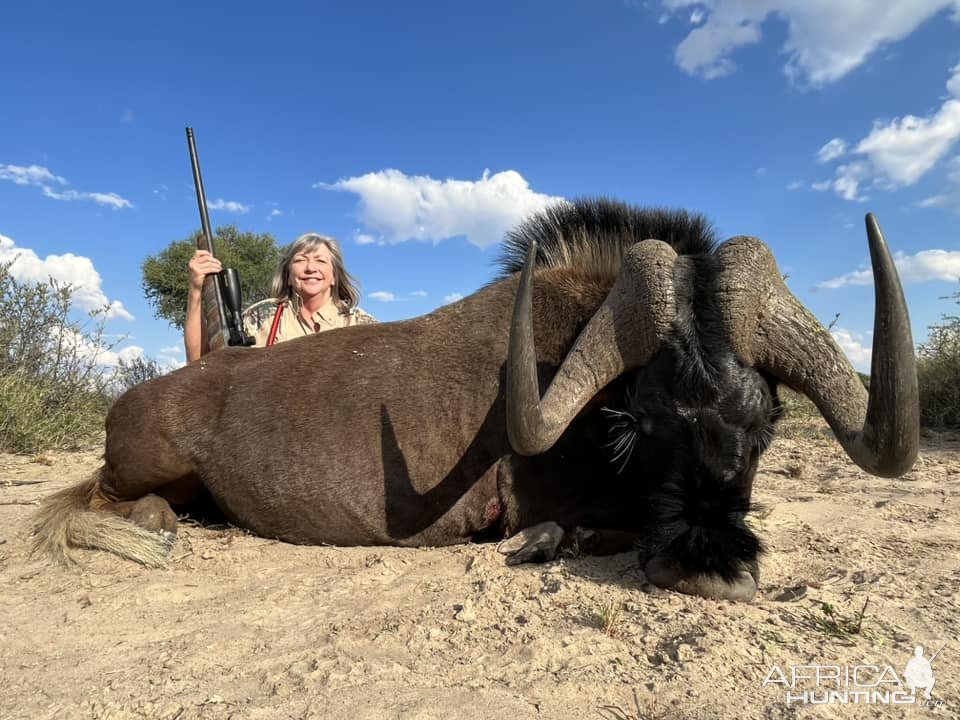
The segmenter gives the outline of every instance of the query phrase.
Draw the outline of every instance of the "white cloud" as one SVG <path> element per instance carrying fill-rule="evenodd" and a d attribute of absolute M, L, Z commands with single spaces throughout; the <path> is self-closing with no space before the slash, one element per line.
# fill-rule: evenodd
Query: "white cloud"
<path fill-rule="evenodd" d="M 826 163 L 842 156 L 846 151 L 846 143 L 842 139 L 834 138 L 820 148 L 817 154 L 817 158 L 820 163 Z"/>
<path fill-rule="evenodd" d="M 832 180 L 828 180 L 824 181 L 820 181 L 811 183 L 811 188 L 816 191 L 825 191 L 831 188 L 834 184 Z"/>
<path fill-rule="evenodd" d="M 960 64 L 957 64 L 951 69 L 952 77 L 948 80 L 947 85 L 948 92 L 954 97 L 960 97 Z"/>
<path fill-rule="evenodd" d="M 907 255 L 901 252 L 895 254 L 894 261 L 902 281 L 917 283 L 932 281 L 957 282 L 960 278 L 960 251 L 950 251 L 939 249 L 923 250 L 913 255 Z M 817 287 L 825 289 L 833 289 L 854 285 L 870 285 L 874 282 L 871 269 L 866 265 L 860 269 L 819 283 Z"/>
<path fill-rule="evenodd" d="M 661 0 L 663 8 L 671 12 L 693 7 L 695 13 L 705 14 L 705 21 L 689 33 L 676 49 L 675 60 L 684 71 L 710 79 L 730 74 L 736 69 L 730 57 L 737 48 L 760 42 L 762 25 L 772 16 L 786 23 L 788 35 L 782 49 L 787 58 L 783 71 L 791 80 L 816 87 L 834 82 L 862 64 L 876 51 L 899 41 L 911 34 L 920 24 L 944 10 L 960 8 L 959 0 L 786 0 Z"/>
<path fill-rule="evenodd" d="M 331 184 L 317 182 L 313 187 L 355 193 L 360 197 L 360 218 L 367 229 L 385 238 L 387 242 L 397 243 L 412 239 L 436 242 L 464 235 L 470 243 L 485 249 L 500 241 L 504 233 L 528 215 L 562 199 L 534 192 L 520 174 L 512 170 L 503 171 L 492 175 L 486 170 L 478 181 L 454 180 L 437 180 L 427 176 L 408 176 L 398 170 L 388 169 L 356 177 L 343 179 Z"/>
<path fill-rule="evenodd" d="M 871 170 L 868 164 L 864 162 L 854 162 L 839 166 L 836 172 L 836 179 L 832 182 L 832 186 L 836 193 L 845 199 L 853 201 L 863 202 L 867 200 L 867 196 L 861 194 L 860 185 L 871 177 Z"/>
<path fill-rule="evenodd" d="M 953 184 L 953 189 L 949 191 L 919 201 L 917 205 L 921 207 L 946 207 L 951 208 L 956 212 L 960 213 L 960 156 L 953 158 L 950 162 L 950 170 L 948 173 L 948 180 Z"/>
<path fill-rule="evenodd" d="M 444 296 L 444 302 L 449 304 L 461 300 L 464 296 L 460 293 L 455 292 Z"/>
<path fill-rule="evenodd" d="M 934 113 L 927 118 L 910 115 L 884 122 L 875 122 L 870 133 L 856 144 L 848 154 L 855 156 L 852 160 L 836 168 L 832 186 L 836 193 L 847 200 L 862 201 L 866 199 L 863 188 L 890 190 L 914 184 L 940 162 L 951 150 L 960 138 L 960 99 L 950 98 Z M 835 137 L 818 151 L 818 160 L 828 162 L 844 155 L 846 144 Z M 954 95 L 960 88 L 960 64 L 951 70 L 952 75 L 946 86 Z M 943 195 L 922 201 L 920 205 L 926 207 L 941 204 L 950 204 L 949 196 Z M 814 189 L 824 189 L 824 184 L 814 184 Z M 951 180 L 960 185 L 960 174 Z"/>
<path fill-rule="evenodd" d="M 35 165 L 28 166 L 0 165 L 0 180 L 7 180 L 19 185 L 26 185 L 40 187 L 45 196 L 57 200 L 90 200 L 98 204 L 113 207 L 114 209 L 133 208 L 133 204 L 116 193 L 86 192 L 77 191 L 73 189 L 60 191 L 54 189 L 53 185 L 65 185 L 69 184 L 65 178 L 56 175 L 46 168 Z"/>
<path fill-rule="evenodd" d="M 929 118 L 922 118 L 908 115 L 900 119 L 895 119 L 886 125 L 876 124 L 870 134 L 858 143 L 855 153 L 868 157 L 876 172 L 897 186 L 912 185 L 930 170 L 941 158 L 945 156 L 960 137 L 960 100 L 952 99 L 946 102 L 935 115 Z"/>
<path fill-rule="evenodd" d="M 98 204 L 112 207 L 115 209 L 130 208 L 134 207 L 131 202 L 114 193 L 81 192 L 73 190 L 67 190 L 58 192 L 44 185 L 43 190 L 44 195 L 53 199 L 70 201 L 73 200 L 92 200 Z"/>
<path fill-rule="evenodd" d="M 935 207 L 945 207 L 954 205 L 958 198 L 948 193 L 944 193 L 926 198 L 916 203 L 918 207 L 926 208 Z"/>
<path fill-rule="evenodd" d="M 386 291 L 378 291 L 367 294 L 370 298 L 384 302 L 405 302 L 414 299 L 422 299 L 428 297 L 428 293 L 423 290 L 415 290 L 403 295 L 399 295 L 395 293 Z"/>
<path fill-rule="evenodd" d="M 118 366 L 121 359 L 126 363 L 130 363 L 136 359 L 145 357 L 145 352 L 143 348 L 135 345 L 128 346 L 118 351 L 107 349 L 100 347 L 95 347 L 84 342 L 83 349 L 85 354 L 89 357 L 93 358 L 95 357 L 99 365 L 106 367 L 114 368 Z"/>
<path fill-rule="evenodd" d="M 47 168 L 35 165 L 28 166 L 0 165 L 0 180 L 7 180 L 19 185 L 43 186 L 52 183 L 63 185 L 68 184 L 64 178 L 57 176 L 52 173 Z"/>
<path fill-rule="evenodd" d="M 72 330 L 67 330 L 62 337 L 65 345 L 69 350 L 76 352 L 77 357 L 96 365 L 108 376 L 117 369 L 121 361 L 128 365 L 138 359 L 147 359 L 145 349 L 137 345 L 131 345 L 118 349 L 92 343 L 89 337 Z M 161 357 L 156 361 L 162 372 L 169 372 L 185 365 L 184 360 L 176 357 Z"/>
<path fill-rule="evenodd" d="M 156 361 L 165 372 L 169 372 L 185 366 L 185 350 L 183 345 L 176 345 L 165 347 L 160 349 Z"/>
<path fill-rule="evenodd" d="M 836 327 L 831 330 L 831 335 L 846 355 L 856 370 L 865 373 L 870 373 L 872 346 L 863 344 L 864 337 L 860 334 L 842 328 Z"/>
<path fill-rule="evenodd" d="M 369 234 L 357 232 L 354 237 L 355 242 L 359 245 L 368 245 L 375 244 L 377 241 L 375 237 Z"/>
<path fill-rule="evenodd" d="M 51 278 L 61 283 L 69 283 L 73 289 L 73 298 L 78 308 L 85 310 L 96 310 L 108 308 L 105 316 L 109 319 L 120 318 L 132 321 L 134 317 L 126 310 L 121 302 L 108 300 L 101 288 L 101 278 L 89 258 L 68 253 L 61 255 L 49 255 L 41 260 L 33 250 L 17 247 L 11 238 L 0 235 L 0 262 L 12 262 L 10 271 L 14 278 L 24 282 L 45 283 Z"/>
<path fill-rule="evenodd" d="M 124 107 L 121 113 L 120 121 L 124 123 L 129 123 L 134 121 L 135 117 L 134 111 L 128 107 Z"/>
<path fill-rule="evenodd" d="M 276 208 L 272 208 L 268 215 L 266 219 L 269 223 L 273 218 L 283 216 L 283 212 Z"/>
<path fill-rule="evenodd" d="M 828 289 L 835 289 L 852 285 L 870 285 L 873 281 L 872 269 L 866 268 L 823 281 L 817 284 L 817 288 Z"/>
<path fill-rule="evenodd" d="M 804 187 L 805 183 L 803 180 L 793 180 L 786 186 L 787 190 L 793 191 L 798 190 Z"/>
<path fill-rule="evenodd" d="M 207 206 L 209 210 L 217 210 L 240 214 L 245 214 L 250 211 L 250 207 L 238 202 L 225 200 L 221 198 L 219 198 L 212 202 L 207 201 Z"/>
<path fill-rule="evenodd" d="M 960 280 L 960 251 L 950 251 L 938 249 L 932 249 L 919 252 L 914 255 L 908 256 L 898 252 L 895 256 L 895 262 L 902 280 L 906 282 L 942 281 L 953 282 Z"/>

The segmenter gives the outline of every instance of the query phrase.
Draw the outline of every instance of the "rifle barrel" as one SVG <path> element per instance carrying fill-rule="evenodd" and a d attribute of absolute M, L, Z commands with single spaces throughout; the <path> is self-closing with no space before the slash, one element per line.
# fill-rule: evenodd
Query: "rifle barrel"
<path fill-rule="evenodd" d="M 191 161 L 193 175 L 202 227 L 202 231 L 207 244 L 207 249 L 212 255 L 216 256 L 213 241 L 204 189 L 195 142 L 194 133 L 192 127 L 187 127 L 186 132 Z"/>
<path fill-rule="evenodd" d="M 204 280 L 202 305 L 203 325 L 201 344 L 202 348 L 201 353 L 218 349 L 228 344 L 231 336 L 224 296 L 222 273 L 214 276 L 209 276 Z M 198 246 L 216 256 L 205 197 L 193 129 L 187 126 L 186 131 L 199 210 L 201 219 L 202 231 Z"/>

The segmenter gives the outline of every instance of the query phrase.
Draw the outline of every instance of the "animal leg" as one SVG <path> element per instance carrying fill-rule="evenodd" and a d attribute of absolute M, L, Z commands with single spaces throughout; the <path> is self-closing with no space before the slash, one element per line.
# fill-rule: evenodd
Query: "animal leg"
<path fill-rule="evenodd" d="M 566 535 L 564 542 L 564 550 L 569 549 L 577 554 L 595 556 L 605 556 L 636 550 L 641 536 L 637 532 L 597 528 L 589 528 L 578 526 L 572 531 Z"/>
<path fill-rule="evenodd" d="M 555 522 L 547 521 L 523 530 L 499 544 L 497 549 L 502 554 L 506 555 L 506 564 L 515 565 L 530 562 L 537 563 L 548 562 L 554 559 L 565 534 L 563 528 Z"/>
<path fill-rule="evenodd" d="M 167 500 L 155 494 L 150 493 L 134 501 L 113 502 L 103 506 L 103 509 L 115 513 L 152 532 L 156 532 L 171 538 L 176 537 L 177 529 L 177 517 Z"/>

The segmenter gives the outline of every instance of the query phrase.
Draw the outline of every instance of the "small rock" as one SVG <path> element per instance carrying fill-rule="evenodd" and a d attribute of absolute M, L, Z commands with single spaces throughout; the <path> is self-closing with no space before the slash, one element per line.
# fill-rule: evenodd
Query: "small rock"
<path fill-rule="evenodd" d="M 454 619 L 461 622 L 472 622 L 477 619 L 476 613 L 472 605 L 468 600 L 455 611 Z"/>

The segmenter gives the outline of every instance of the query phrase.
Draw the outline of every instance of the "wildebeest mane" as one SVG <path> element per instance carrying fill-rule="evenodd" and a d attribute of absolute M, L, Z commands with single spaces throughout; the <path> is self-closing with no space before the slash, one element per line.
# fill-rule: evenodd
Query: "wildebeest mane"
<path fill-rule="evenodd" d="M 706 216 L 688 211 L 653 207 L 643 208 L 605 198 L 583 198 L 568 202 L 558 202 L 535 214 L 506 234 L 501 255 L 497 262 L 503 278 L 521 270 L 530 243 L 535 240 L 539 246 L 537 267 L 573 267 L 612 283 L 620 269 L 624 253 L 635 243 L 649 239 L 656 239 L 670 244 L 679 255 L 711 254 L 717 243 L 715 231 Z"/>

